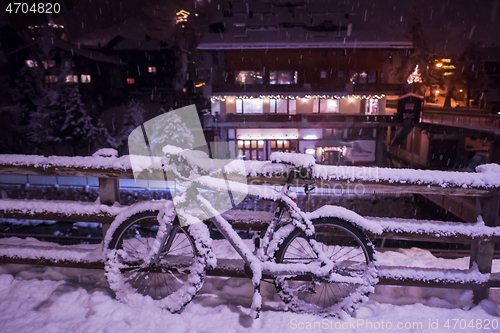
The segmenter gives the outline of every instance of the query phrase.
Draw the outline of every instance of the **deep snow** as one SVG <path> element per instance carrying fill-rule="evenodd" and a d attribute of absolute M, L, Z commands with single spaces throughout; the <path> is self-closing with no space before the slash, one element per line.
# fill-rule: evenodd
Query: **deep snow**
<path fill-rule="evenodd" d="M 472 291 L 461 290 L 405 287 L 377 286 L 373 295 L 353 316 L 340 319 L 325 319 L 314 315 L 283 312 L 284 307 L 271 284 L 264 282 L 262 286 L 263 308 L 260 320 L 254 321 L 248 316 L 253 290 L 251 279 L 209 277 L 193 301 L 178 315 L 153 307 L 133 308 L 116 300 L 106 281 L 103 270 L 93 270 L 5 264 L 0 266 L 0 332 L 172 332 L 176 333 L 233 332 L 438 332 L 498 332 L 490 324 L 500 323 L 500 290 L 492 290 L 489 299 L 474 307 L 472 303 Z M 434 258 L 428 251 L 419 249 L 379 252 L 380 264 L 387 265 L 394 264 L 399 265 L 411 262 L 411 266 L 454 268 L 467 268 L 468 258 L 450 260 Z M 234 256 L 224 241 L 215 240 L 216 254 L 228 257 Z M 489 321 L 491 329 L 469 328 L 471 319 L 476 327 Z M 493 271 L 500 270 L 499 262 L 495 260 Z M 429 325 L 437 322 L 439 329 L 430 329 Z M 404 325 L 418 325 L 423 326 L 405 329 Z M 394 326 L 392 330 L 387 329 L 388 322 Z M 450 330 L 444 327 L 449 319 Z M 370 329 L 367 322 L 375 325 Z M 398 330 L 398 323 L 403 326 Z M 457 322 L 457 329 L 452 329 Z"/>

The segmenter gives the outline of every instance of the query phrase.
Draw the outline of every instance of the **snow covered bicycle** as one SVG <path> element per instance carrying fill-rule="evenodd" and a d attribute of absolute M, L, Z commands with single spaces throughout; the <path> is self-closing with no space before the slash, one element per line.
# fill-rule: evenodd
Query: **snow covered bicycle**
<path fill-rule="evenodd" d="M 355 310 L 368 296 L 377 282 L 377 277 L 372 244 L 362 230 L 341 216 L 349 216 L 354 213 L 339 207 L 328 206 L 311 213 L 303 213 L 295 203 L 296 193 L 290 191 L 291 182 L 304 170 L 314 168 L 314 160 L 311 156 L 302 154 L 272 153 L 273 162 L 284 163 L 287 169 L 287 181 L 280 191 L 266 187 L 251 186 L 231 180 L 229 174 L 243 174 L 229 162 L 221 162 L 222 168 L 213 168 L 220 161 L 209 158 L 204 152 L 167 145 L 163 150 L 165 157 L 159 162 L 167 179 L 175 179 L 176 185 L 183 189 L 173 200 L 144 202 L 132 206 L 117 217 L 111 226 L 105 239 L 106 255 L 106 276 L 118 299 L 139 305 L 145 302 L 152 302 L 173 312 L 178 312 L 191 301 L 204 282 L 207 268 L 215 268 L 216 262 L 211 246 L 209 231 L 204 221 L 210 219 L 245 262 L 245 271 L 251 279 L 255 289 L 252 305 L 252 314 L 257 317 L 261 307 L 260 282 L 264 277 L 272 279 L 279 294 L 290 309 L 330 316 Z M 254 195 L 276 202 L 278 206 L 274 218 L 264 232 L 255 237 L 255 248 L 251 250 L 221 214 L 228 207 L 227 200 L 233 205 L 247 195 Z M 220 196 L 216 193 L 229 194 Z"/>

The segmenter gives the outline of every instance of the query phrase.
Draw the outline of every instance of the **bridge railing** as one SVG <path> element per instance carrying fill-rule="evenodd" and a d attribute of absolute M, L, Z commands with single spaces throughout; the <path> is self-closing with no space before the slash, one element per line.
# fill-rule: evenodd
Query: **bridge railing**
<path fill-rule="evenodd" d="M 478 129 L 500 130 L 500 116 L 496 115 L 487 114 L 471 112 L 459 112 L 461 113 L 450 111 L 433 111 L 426 110 L 422 111 L 421 120 L 422 122 L 438 124 L 461 127 L 473 128 Z"/>

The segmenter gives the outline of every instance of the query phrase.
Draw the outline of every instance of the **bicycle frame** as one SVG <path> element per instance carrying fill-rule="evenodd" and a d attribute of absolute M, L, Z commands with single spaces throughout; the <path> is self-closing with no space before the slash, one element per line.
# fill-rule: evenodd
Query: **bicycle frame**
<path fill-rule="evenodd" d="M 252 252 L 239 235 L 235 232 L 230 223 L 219 214 L 212 206 L 209 201 L 202 197 L 198 192 L 196 187 L 192 187 L 195 182 L 188 181 L 191 183 L 180 201 L 187 201 L 192 200 L 204 210 L 206 214 L 214 216 L 213 222 L 224 237 L 236 251 L 248 266 L 252 267 L 253 263 L 258 262 L 263 263 L 261 274 L 274 276 L 281 275 L 298 275 L 311 274 L 332 275 L 333 262 L 326 257 L 319 248 L 312 247 L 319 260 L 307 264 L 299 263 L 287 263 L 289 264 L 275 263 L 270 261 L 271 257 L 268 253 L 268 249 L 285 211 L 294 212 L 298 212 L 302 213 L 294 203 L 292 199 L 288 196 L 288 192 L 295 174 L 299 170 L 293 169 L 289 174 L 286 183 L 281 190 L 278 201 L 279 205 L 274 218 L 270 223 L 263 237 L 258 239 L 264 241 L 253 251 Z M 184 215 L 190 219 L 197 218 L 200 224 L 203 222 L 196 217 L 185 212 L 184 209 L 178 209 L 177 214 L 181 216 Z M 309 227 L 302 221 L 294 221 L 294 225 L 306 230 Z M 343 277 L 344 281 L 350 277 Z"/>

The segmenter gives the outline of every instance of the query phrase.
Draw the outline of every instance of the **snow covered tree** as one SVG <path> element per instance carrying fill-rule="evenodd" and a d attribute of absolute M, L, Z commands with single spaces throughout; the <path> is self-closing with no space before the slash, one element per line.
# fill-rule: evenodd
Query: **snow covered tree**
<path fill-rule="evenodd" d="M 144 123 L 144 130 L 147 135 L 153 156 L 163 156 L 164 154 L 162 150 L 164 146 L 169 145 L 179 147 L 185 149 L 192 149 L 194 145 L 196 135 L 179 115 L 175 112 L 165 112 L 162 107 L 160 110 L 162 114 Z M 141 155 L 149 155 L 149 150 L 144 145 L 144 137 L 142 129 L 135 129 L 128 138 L 128 143 L 130 154 Z"/>
<path fill-rule="evenodd" d="M 106 130 L 107 133 L 106 138 L 109 145 L 118 150 L 123 150 L 127 143 L 128 137 L 132 131 L 144 122 L 144 117 L 146 112 L 144 106 L 141 101 L 131 100 L 120 117 L 113 116 L 111 129 Z"/>
<path fill-rule="evenodd" d="M 70 59 L 65 58 L 63 52 L 58 52 L 53 43 L 53 32 L 50 28 L 46 28 L 33 48 L 31 55 L 31 66 L 25 65 L 21 70 L 17 82 L 24 97 L 23 103 L 29 111 L 28 131 L 27 136 L 38 149 L 51 146 L 57 155 L 58 148 L 69 148 L 72 154 L 77 154 L 80 148 L 85 147 L 89 151 L 99 133 L 99 128 L 94 125 L 82 101 L 72 70 Z"/>
<path fill-rule="evenodd" d="M 156 147 L 161 148 L 166 145 L 171 145 L 187 149 L 193 148 L 194 140 L 193 134 L 190 128 L 184 122 L 179 115 L 174 112 L 167 112 L 153 119 L 154 120 L 147 132 L 150 138 L 151 144 Z"/>
<path fill-rule="evenodd" d="M 17 88 L 10 84 L 9 76 L 5 72 L 7 62 L 4 54 L 0 49 L 0 153 L 12 153 L 17 152 L 18 148 L 19 134 L 22 132 L 20 128 L 23 115 L 23 109 L 19 102 L 20 94 Z"/>
<path fill-rule="evenodd" d="M 407 19 L 407 25 L 405 33 L 406 38 L 412 41 L 413 45 L 413 52 L 403 59 L 401 65 L 395 68 L 396 72 L 394 76 L 402 83 L 406 83 L 409 77 L 418 65 L 419 73 L 422 80 L 414 85 L 414 92 L 420 92 L 421 88 L 421 84 L 426 85 L 428 84 L 427 70 L 430 53 L 428 44 L 424 35 L 422 22 L 421 21 L 419 12 L 414 5 L 410 7 Z"/>
<path fill-rule="evenodd" d="M 52 71 L 45 85 L 40 88 L 40 95 L 33 100 L 36 109 L 32 112 L 29 125 L 30 130 L 29 137 L 35 144 L 40 146 L 62 144 L 67 145 L 72 148 L 74 154 L 76 154 L 79 147 L 90 145 L 97 134 L 97 129 L 93 126 L 91 117 L 87 113 L 81 100 L 80 94 L 76 85 L 65 80 L 72 75 L 70 69 L 64 68 L 55 71 Z"/>
<path fill-rule="evenodd" d="M 487 77 L 484 68 L 482 56 L 481 43 L 470 43 L 458 58 L 457 69 L 454 75 L 452 75 L 452 83 L 453 87 L 465 87 L 466 95 L 466 104 L 468 108 L 470 105 L 470 99 L 477 97 L 482 93 L 487 86 Z"/>

